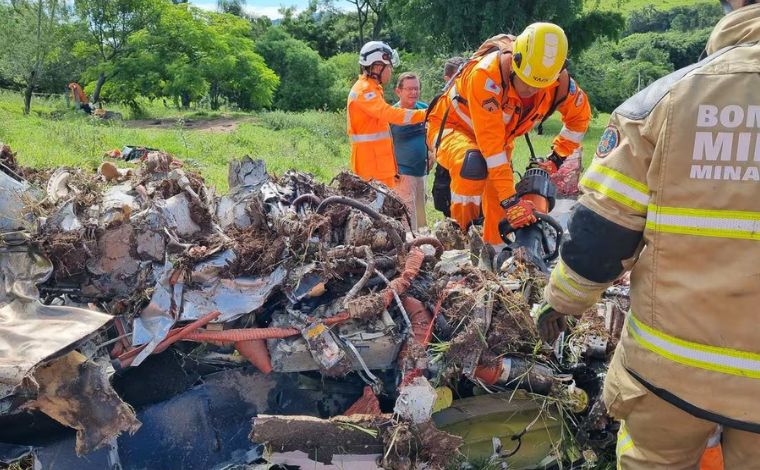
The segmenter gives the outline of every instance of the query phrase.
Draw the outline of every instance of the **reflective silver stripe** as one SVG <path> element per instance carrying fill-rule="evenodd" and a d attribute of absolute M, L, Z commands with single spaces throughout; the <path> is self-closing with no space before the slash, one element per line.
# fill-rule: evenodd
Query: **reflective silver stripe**
<path fill-rule="evenodd" d="M 349 98 L 354 99 L 356 99 L 358 96 L 356 92 L 351 91 L 349 94 Z"/>
<path fill-rule="evenodd" d="M 618 177 L 618 172 L 593 164 L 584 175 L 582 179 L 587 179 L 593 181 L 622 195 L 642 206 L 646 207 L 649 202 L 649 193 L 641 191 L 645 187 L 641 182 L 636 182 L 638 187 L 634 187 L 621 177 Z"/>
<path fill-rule="evenodd" d="M 579 132 L 573 131 L 564 126 L 561 131 L 559 135 L 575 143 L 581 143 L 584 136 L 585 136 L 585 132 Z"/>
<path fill-rule="evenodd" d="M 413 115 L 413 110 L 406 110 L 405 113 L 404 120 L 404 124 L 407 124 L 411 122 Z"/>
<path fill-rule="evenodd" d="M 501 152 L 497 154 L 485 157 L 486 162 L 488 169 L 492 169 L 503 165 L 508 164 L 508 161 L 506 152 Z"/>
<path fill-rule="evenodd" d="M 504 124 L 508 124 L 511 122 L 513 115 L 514 114 L 509 114 L 502 112 L 502 116 Z"/>
<path fill-rule="evenodd" d="M 481 196 L 471 196 L 461 195 L 451 192 L 451 199 L 452 203 L 469 204 L 474 204 L 481 205 Z"/>
<path fill-rule="evenodd" d="M 356 134 L 351 136 L 351 142 L 370 142 L 382 140 L 391 138 L 391 134 L 387 131 L 377 133 L 369 134 Z"/>
<path fill-rule="evenodd" d="M 498 55 L 497 51 L 491 53 L 486 56 L 478 63 L 477 67 L 481 69 L 487 69 L 494 61 Z"/>
<path fill-rule="evenodd" d="M 649 205 L 647 216 L 648 220 L 652 220 L 657 225 L 662 225 L 689 228 L 702 229 L 713 229 L 723 231 L 740 232 L 744 232 L 748 235 L 760 232 L 760 213 L 756 213 L 757 219 L 748 218 L 744 219 L 740 218 L 722 217 L 706 217 L 701 215 L 699 210 L 695 210 L 691 214 L 687 208 L 681 213 L 672 213 L 662 212 L 659 210 L 664 209 Z M 730 216 L 730 212 L 726 214 Z"/>
<path fill-rule="evenodd" d="M 459 103 L 457 99 L 454 99 L 458 96 L 457 93 L 456 86 L 452 86 L 451 90 L 449 92 L 449 97 L 451 101 L 453 107 L 458 116 L 468 125 L 470 129 L 474 129 L 472 122 L 469 116 L 466 115 L 460 108 Z"/>

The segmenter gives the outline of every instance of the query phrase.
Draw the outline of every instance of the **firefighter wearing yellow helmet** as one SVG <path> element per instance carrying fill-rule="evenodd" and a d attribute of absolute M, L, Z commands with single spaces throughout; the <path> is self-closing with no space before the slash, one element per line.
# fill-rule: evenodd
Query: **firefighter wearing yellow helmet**
<path fill-rule="evenodd" d="M 484 218 L 484 240 L 494 246 L 502 243 L 497 226 L 505 217 L 514 229 L 536 222 L 531 202 L 516 197 L 511 162 L 515 139 L 527 133 L 542 122 L 556 110 L 560 112 L 564 126 L 553 142 L 550 154 L 541 165 L 552 174 L 580 144 L 588 126 L 591 116 L 589 103 L 584 93 L 564 68 L 569 46 L 564 32 L 559 26 L 549 23 L 533 23 L 517 37 L 502 34 L 487 40 L 447 85 L 442 96 L 432 106 L 428 121 L 428 145 L 436 151 L 437 164 L 433 193 L 436 208 L 455 219 L 464 231 L 483 211 Z"/>

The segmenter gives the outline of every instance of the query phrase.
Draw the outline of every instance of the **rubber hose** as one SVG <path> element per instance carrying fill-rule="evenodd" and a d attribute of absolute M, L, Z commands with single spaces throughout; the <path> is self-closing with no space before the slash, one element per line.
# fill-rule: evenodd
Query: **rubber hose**
<path fill-rule="evenodd" d="M 421 237 L 411 241 L 408 245 L 410 247 L 419 247 L 423 245 L 432 245 L 435 249 L 435 254 L 436 258 L 440 258 L 440 257 L 444 251 L 444 248 L 442 244 L 437 238 L 433 237 Z"/>
<path fill-rule="evenodd" d="M 319 197 L 311 193 L 303 194 L 299 196 L 293 201 L 291 205 L 296 212 L 304 202 L 308 202 L 315 206 L 319 206 L 322 201 Z"/>
<path fill-rule="evenodd" d="M 362 211 L 384 228 L 394 246 L 399 250 L 403 250 L 403 243 L 397 231 L 385 221 L 383 216 L 375 210 L 360 202 L 343 196 L 332 196 L 323 200 L 319 205 L 316 210 L 317 213 L 322 214 L 328 205 L 337 204 L 345 205 L 356 209 Z"/>

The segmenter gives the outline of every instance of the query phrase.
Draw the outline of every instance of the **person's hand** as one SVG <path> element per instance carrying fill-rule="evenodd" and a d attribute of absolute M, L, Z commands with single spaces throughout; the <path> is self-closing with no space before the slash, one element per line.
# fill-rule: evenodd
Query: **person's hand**
<path fill-rule="evenodd" d="M 428 174 L 431 171 L 436 160 L 435 157 L 435 153 L 433 149 L 432 148 L 428 148 L 427 155 L 427 170 Z"/>
<path fill-rule="evenodd" d="M 566 315 L 554 310 L 548 303 L 544 302 L 540 307 L 535 320 L 539 335 L 542 340 L 550 344 L 553 344 L 561 333 L 567 329 L 567 324 Z"/>
<path fill-rule="evenodd" d="M 503 205 L 506 212 L 506 219 L 513 230 L 535 223 L 537 219 L 534 213 L 535 207 L 532 201 L 530 201 L 519 198 Z"/>
<path fill-rule="evenodd" d="M 545 158 L 540 158 L 533 161 L 530 166 L 533 167 L 537 167 L 542 169 L 550 175 L 552 175 L 556 173 L 564 161 L 565 160 L 553 151 Z"/>

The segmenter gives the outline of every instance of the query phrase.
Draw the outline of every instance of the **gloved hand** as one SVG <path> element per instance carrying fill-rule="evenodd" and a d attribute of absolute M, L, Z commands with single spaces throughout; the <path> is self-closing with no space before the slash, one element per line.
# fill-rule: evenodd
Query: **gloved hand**
<path fill-rule="evenodd" d="M 553 345 L 560 333 L 567 329 L 567 324 L 566 315 L 554 310 L 548 303 L 544 302 L 540 307 L 535 320 L 541 340 Z"/>
<path fill-rule="evenodd" d="M 506 212 L 506 219 L 509 223 L 512 229 L 517 229 L 534 223 L 538 220 L 534 214 L 535 206 L 532 201 L 519 198 L 513 198 L 502 202 L 502 206 Z"/>
<path fill-rule="evenodd" d="M 531 164 L 531 167 L 537 167 L 542 169 L 550 175 L 556 173 L 564 161 L 564 159 L 552 151 L 547 157 L 535 160 L 535 163 Z"/>

